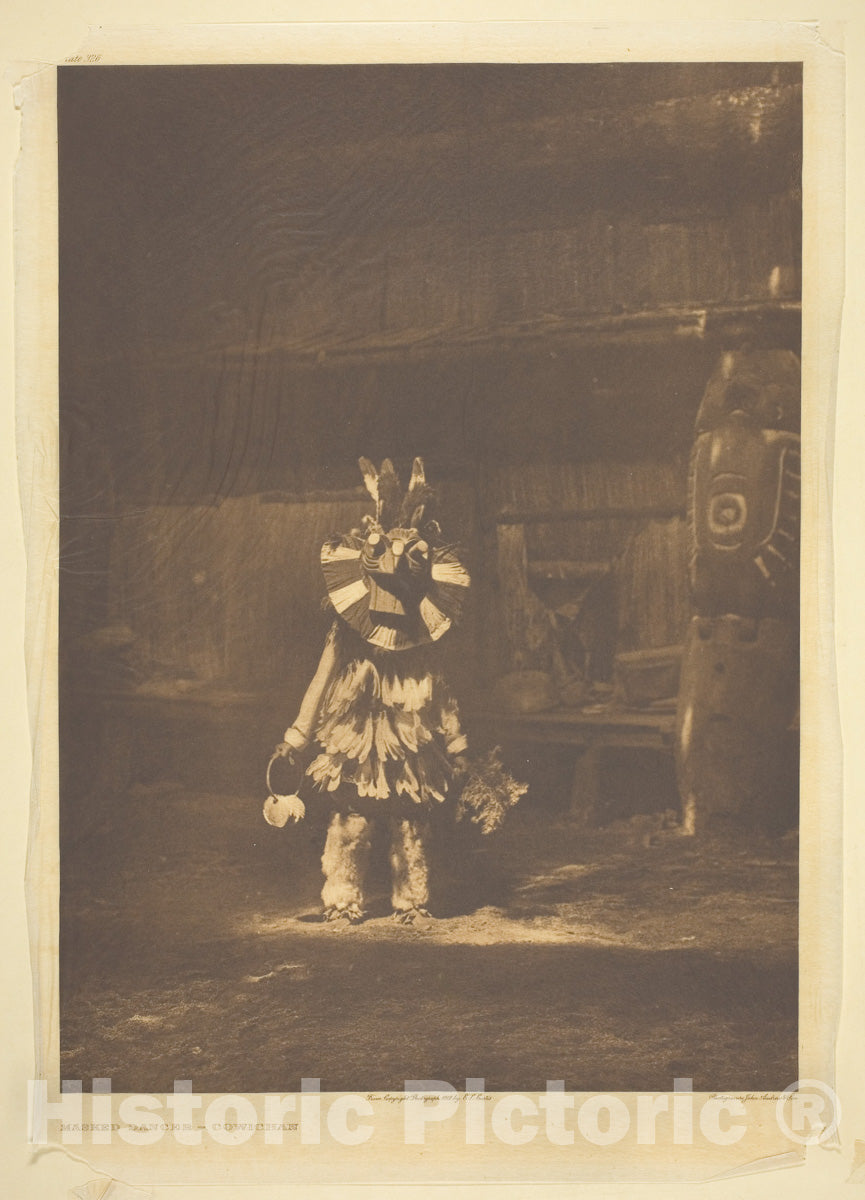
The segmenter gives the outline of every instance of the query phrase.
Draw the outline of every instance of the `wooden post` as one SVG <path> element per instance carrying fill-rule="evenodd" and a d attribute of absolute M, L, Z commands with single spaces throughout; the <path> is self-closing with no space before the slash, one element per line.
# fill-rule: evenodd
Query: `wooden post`
<path fill-rule="evenodd" d="M 497 565 L 510 669 L 517 670 L 533 669 L 548 670 L 552 651 L 552 629 L 545 607 L 529 587 L 525 533 L 524 524 L 498 525 L 497 532 Z"/>

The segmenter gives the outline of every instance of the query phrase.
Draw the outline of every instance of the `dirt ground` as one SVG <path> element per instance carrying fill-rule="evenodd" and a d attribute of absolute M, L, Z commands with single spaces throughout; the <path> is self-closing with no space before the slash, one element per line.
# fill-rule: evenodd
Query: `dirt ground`
<path fill-rule="evenodd" d="M 797 844 L 793 837 L 760 840 L 742 835 L 700 841 L 683 837 L 658 813 L 587 830 L 567 814 L 524 801 L 501 832 L 489 838 L 448 832 L 441 837 L 438 918 L 405 928 L 389 919 L 383 870 L 379 870 L 369 921 L 356 928 L 317 922 L 322 813 L 293 828 L 273 829 L 259 815 L 263 798 L 193 794 L 173 784 L 134 787 L 95 826 L 65 833 L 62 891 L 61 1006 L 62 1077 L 84 1081 L 108 1076 L 115 1091 L 164 1092 L 186 1078 L 201 1092 L 298 1090 L 301 1077 L 319 1077 L 323 1090 L 401 1090 L 406 1079 L 441 1079 L 461 1089 L 466 1078 L 484 1079 L 487 1090 L 542 1089 L 547 1079 L 563 1079 L 572 1090 L 671 1090 L 675 1077 L 692 1077 L 695 1090 L 782 1089 L 797 1079 Z"/>

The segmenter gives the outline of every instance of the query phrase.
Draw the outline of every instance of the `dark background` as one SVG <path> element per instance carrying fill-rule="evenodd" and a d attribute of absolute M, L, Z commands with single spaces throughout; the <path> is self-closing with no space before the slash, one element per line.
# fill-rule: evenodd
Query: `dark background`
<path fill-rule="evenodd" d="M 62 638 L 67 657 L 82 633 L 123 624 L 137 637 L 138 677 L 174 675 L 256 689 L 307 674 L 320 632 L 317 544 L 361 513 L 356 457 L 392 455 L 401 470 L 419 453 L 443 491 L 446 533 L 466 543 L 482 608 L 489 609 L 489 525 L 501 507 L 682 506 L 694 414 L 719 351 L 742 343 L 799 347 L 801 65 L 797 64 L 686 64 L 64 68 L 59 70 L 62 510 Z M 687 615 L 680 527 L 650 530 L 663 565 L 651 597 L 642 578 L 619 589 L 654 607 L 635 617 L 623 598 L 621 649 L 676 642 Z M 597 522 L 531 530 L 530 557 L 608 559 L 622 554 L 642 524 Z M 450 654 L 466 685 L 495 672 L 497 647 L 469 621 Z"/>
<path fill-rule="evenodd" d="M 503 612 L 500 513 L 578 513 L 581 520 L 525 523 L 527 567 L 552 560 L 596 566 L 611 581 L 604 612 L 616 652 L 677 645 L 688 621 L 686 483 L 696 408 L 721 351 L 746 346 L 800 349 L 801 64 L 662 64 L 59 68 L 58 73 L 60 266 L 61 1027 L 65 1078 L 111 1077 L 126 1090 L 164 1090 L 183 1077 L 208 1090 L 285 1090 L 307 1072 L 334 1089 L 399 1087 L 401 1078 L 476 1075 L 505 1090 L 564 1076 L 574 1088 L 669 1089 L 674 1075 L 692 1075 L 702 1089 L 786 1087 L 796 1076 L 796 845 L 686 845 L 661 814 L 678 806 L 671 755 L 611 752 L 604 778 L 608 817 L 632 818 L 626 830 L 585 832 L 568 812 L 574 753 L 547 746 L 499 850 L 464 840 L 452 850 L 450 912 L 424 941 L 371 920 L 348 946 L 301 922 L 316 905 L 323 818 L 315 813 L 293 837 L 260 821 L 266 756 L 294 715 L 327 630 L 318 557 L 323 537 L 350 528 L 367 508 L 355 460 L 390 455 L 404 474 L 419 453 L 441 493 L 444 534 L 461 542 L 475 582 L 466 620 L 441 643 L 442 664 L 471 718 L 512 658 Z M 628 518 L 591 515 L 626 506 Z"/>

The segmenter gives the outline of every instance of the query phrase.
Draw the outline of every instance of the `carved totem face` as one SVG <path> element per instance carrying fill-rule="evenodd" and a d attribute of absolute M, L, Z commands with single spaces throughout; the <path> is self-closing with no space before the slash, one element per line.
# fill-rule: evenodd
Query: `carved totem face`
<path fill-rule="evenodd" d="M 707 616 L 731 612 L 748 616 L 781 615 L 795 609 L 798 599 L 800 507 L 799 365 L 795 355 L 784 350 L 725 354 L 706 389 L 697 420 L 697 436 L 692 453 L 690 486 L 691 534 L 691 583 L 697 610 Z"/>

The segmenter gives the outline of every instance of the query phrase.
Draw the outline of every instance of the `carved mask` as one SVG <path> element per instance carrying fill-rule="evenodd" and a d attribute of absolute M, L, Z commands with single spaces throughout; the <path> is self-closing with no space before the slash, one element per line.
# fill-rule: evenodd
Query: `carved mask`
<path fill-rule="evenodd" d="M 705 615 L 732 613 L 752 616 L 779 615 L 795 608 L 798 598 L 800 507 L 799 363 L 795 355 L 786 351 L 756 351 L 725 354 L 708 384 L 697 418 L 697 436 L 692 454 L 690 483 L 691 549 L 691 581 L 696 607 Z"/>

